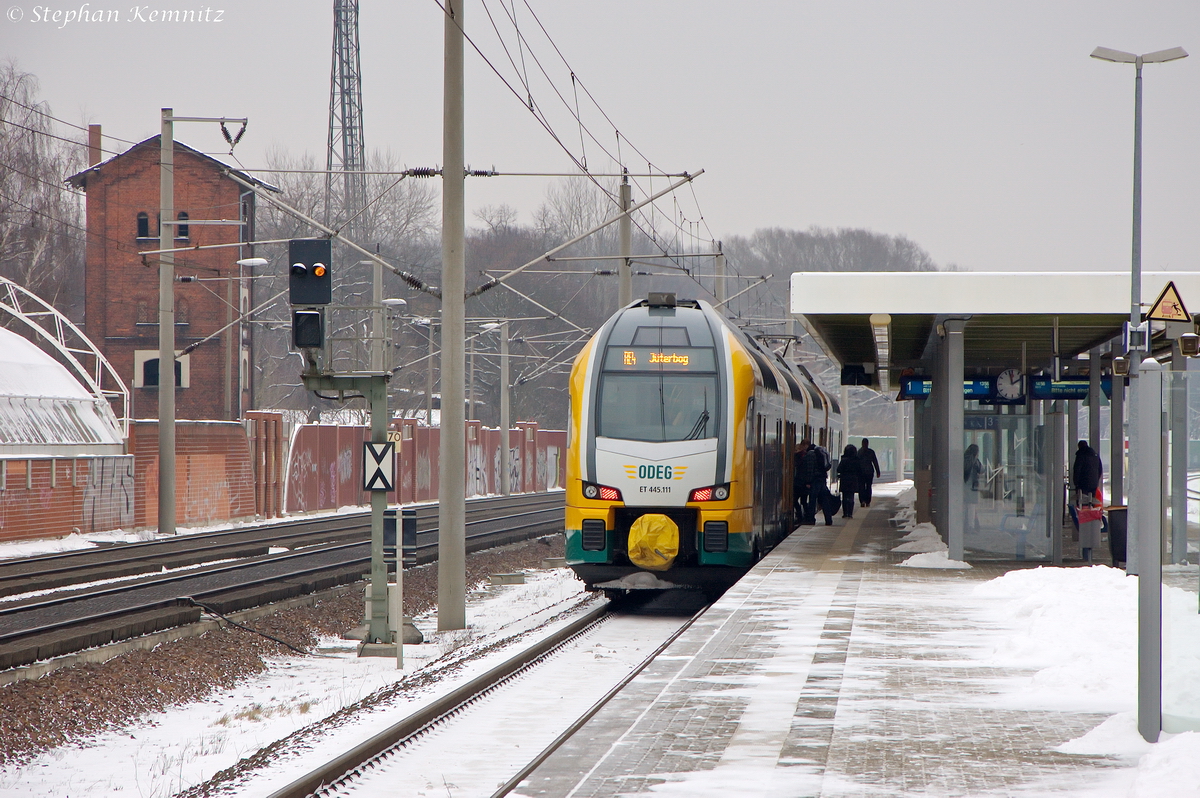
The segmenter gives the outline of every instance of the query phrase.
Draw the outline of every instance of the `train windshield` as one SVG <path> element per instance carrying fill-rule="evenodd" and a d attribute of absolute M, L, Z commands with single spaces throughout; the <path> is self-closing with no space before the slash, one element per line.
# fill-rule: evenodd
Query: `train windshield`
<path fill-rule="evenodd" d="M 716 374 L 643 373 L 604 373 L 601 383 L 596 434 L 609 438 L 655 442 L 695 440 L 717 437 L 718 384 Z"/>

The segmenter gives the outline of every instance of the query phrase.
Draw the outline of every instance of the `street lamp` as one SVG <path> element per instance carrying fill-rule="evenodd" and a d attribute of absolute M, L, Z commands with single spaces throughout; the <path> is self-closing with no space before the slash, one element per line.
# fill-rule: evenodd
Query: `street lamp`
<path fill-rule="evenodd" d="M 1134 169 L 1133 204 L 1133 227 L 1131 283 L 1130 343 L 1132 349 L 1135 333 L 1141 323 L 1141 193 L 1142 129 L 1142 66 L 1147 63 L 1163 63 L 1188 57 L 1182 46 L 1140 55 L 1098 46 L 1091 54 L 1092 58 L 1117 63 L 1134 63 L 1136 68 L 1135 90 Z M 1130 376 L 1136 376 L 1138 363 L 1136 358 L 1131 358 Z M 1142 340 L 1141 345 L 1148 348 L 1148 340 Z"/>
<path fill-rule="evenodd" d="M 1140 397 L 1142 380 L 1133 380 L 1129 397 L 1129 415 L 1130 487 L 1127 513 L 1130 542 L 1127 568 L 1135 561 L 1139 579 L 1138 622 L 1138 731 L 1147 742 L 1157 742 L 1162 725 L 1161 588 L 1161 531 L 1159 527 L 1159 457 L 1142 449 L 1152 447 L 1159 426 L 1160 408 L 1152 405 L 1161 404 L 1160 385 L 1156 382 L 1144 386 L 1156 388 L 1145 403 Z M 1140 55 L 1098 46 L 1090 55 L 1095 58 L 1116 63 L 1132 63 L 1136 66 L 1135 95 L 1133 220 L 1131 281 L 1131 307 L 1129 327 L 1129 377 L 1137 378 L 1139 360 L 1132 352 L 1144 349 L 1149 355 L 1149 328 L 1141 328 L 1141 204 L 1142 66 L 1146 63 L 1163 63 L 1188 57 L 1182 46 Z M 1151 372 L 1147 379 L 1158 380 L 1158 374 Z"/>

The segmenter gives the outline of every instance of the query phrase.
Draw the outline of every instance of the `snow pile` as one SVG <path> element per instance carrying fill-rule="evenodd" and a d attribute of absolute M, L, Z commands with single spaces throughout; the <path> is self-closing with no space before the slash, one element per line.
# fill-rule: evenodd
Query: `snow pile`
<path fill-rule="evenodd" d="M 995 620 L 1015 630 L 1000 640 L 988 663 L 995 666 L 1038 669 L 1035 675 L 1019 689 L 1020 697 L 1042 708 L 1087 709 L 1112 712 L 1129 711 L 1136 707 L 1137 579 L 1127 578 L 1123 571 L 1100 565 L 1088 568 L 1060 568 L 1044 567 L 1012 571 L 975 588 L 975 595 L 990 601 Z"/>
<path fill-rule="evenodd" d="M 964 561 L 950 559 L 947 551 L 939 551 L 915 554 L 897 565 L 907 567 L 942 569 L 972 569 L 971 565 Z"/>
<path fill-rule="evenodd" d="M 1089 568 L 1040 568 L 1014 571 L 977 587 L 974 594 L 992 601 L 997 620 L 1018 628 L 993 651 L 992 662 L 997 665 L 1039 669 L 1032 682 L 1020 690 L 1025 697 L 1039 705 L 1072 708 L 1082 705 L 1109 711 L 1132 710 L 1136 707 L 1138 578 L 1129 577 L 1121 570 L 1098 564 Z M 1173 729 L 1172 718 L 1200 718 L 1200 624 L 1196 594 L 1175 587 L 1163 586 L 1163 702 L 1165 726 Z M 1185 728 L 1187 720 L 1180 720 L 1174 727 Z"/>
<path fill-rule="evenodd" d="M 1176 798 L 1200 798 L 1200 733 L 1189 732 L 1175 736 L 1166 736 L 1139 760 L 1136 776 L 1128 794 L 1132 798 L 1160 798 L 1167 795 Z"/>
<path fill-rule="evenodd" d="M 914 526 L 904 537 L 900 538 L 901 543 L 891 550 L 897 552 L 929 552 L 946 551 L 948 547 L 942 540 L 932 523 L 922 523 Z"/>
<path fill-rule="evenodd" d="M 914 525 L 909 532 L 899 540 L 902 542 L 891 550 L 895 552 L 915 552 L 914 556 L 908 558 L 898 565 L 909 567 L 945 569 L 968 569 L 972 567 L 966 562 L 950 559 L 948 555 L 948 547 L 942 540 L 932 523 L 922 523 Z"/>
<path fill-rule="evenodd" d="M 1200 719 L 1200 616 L 1197 612 L 1197 595 L 1179 588 L 1163 586 L 1163 725 L 1167 730 L 1178 731 L 1196 727 L 1196 719 Z"/>
<path fill-rule="evenodd" d="M 916 525 L 916 517 L 915 508 L 916 492 L 915 487 L 911 487 L 911 481 L 905 481 L 910 486 L 901 490 L 896 496 L 897 512 L 889 519 L 893 526 L 905 530 L 912 530 Z"/>
<path fill-rule="evenodd" d="M 1100 564 L 1089 568 L 1040 568 L 1014 571 L 977 587 L 973 594 L 991 604 L 984 612 L 988 620 L 1008 629 L 985 659 L 988 665 L 1037 669 L 1032 677 L 1017 678 L 1004 698 L 1007 703 L 1050 709 L 1117 712 L 1090 732 L 1055 749 L 1066 754 L 1105 756 L 1138 762 L 1134 768 L 1117 772 L 1105 783 L 1089 787 L 1087 795 L 1101 797 L 1157 798 L 1168 795 L 1200 798 L 1200 732 L 1164 733 L 1157 744 L 1146 743 L 1137 731 L 1137 578 Z M 1200 716 L 1195 685 L 1200 679 L 1200 618 L 1196 611 L 1196 594 L 1164 586 L 1164 719 L 1185 714 L 1193 725 Z"/>

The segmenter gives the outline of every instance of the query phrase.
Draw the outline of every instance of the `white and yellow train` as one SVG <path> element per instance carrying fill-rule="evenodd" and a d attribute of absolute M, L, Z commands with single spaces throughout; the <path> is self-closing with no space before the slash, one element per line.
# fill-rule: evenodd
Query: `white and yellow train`
<path fill-rule="evenodd" d="M 797 442 L 807 438 L 835 453 L 843 446 L 840 408 L 801 367 L 791 366 L 734 327 L 705 301 L 676 300 L 673 294 L 654 294 L 617 312 L 583 348 L 572 368 L 565 527 L 567 563 L 591 589 L 617 595 L 633 589 L 683 587 L 715 593 L 727 588 L 795 527 L 791 456 Z"/>

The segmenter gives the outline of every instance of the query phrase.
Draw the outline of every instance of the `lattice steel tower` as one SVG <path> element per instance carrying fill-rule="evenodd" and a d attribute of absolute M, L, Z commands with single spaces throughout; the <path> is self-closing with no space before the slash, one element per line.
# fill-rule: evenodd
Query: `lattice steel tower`
<path fill-rule="evenodd" d="M 360 68 L 358 14 L 359 0 L 334 0 L 334 30 L 331 81 L 325 198 L 325 224 L 350 218 L 364 206 L 366 194 L 365 159 Z M 340 196 L 335 191 L 335 182 L 341 182 Z M 334 178 L 337 171 L 345 172 L 339 181 Z"/>

